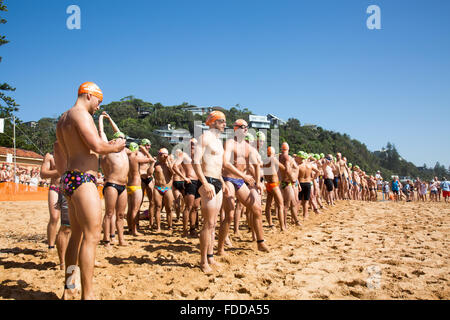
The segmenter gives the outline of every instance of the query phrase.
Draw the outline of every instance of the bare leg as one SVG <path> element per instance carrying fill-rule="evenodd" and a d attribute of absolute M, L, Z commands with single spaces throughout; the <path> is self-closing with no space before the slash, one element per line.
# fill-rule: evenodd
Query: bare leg
<path fill-rule="evenodd" d="M 48 205 L 50 216 L 49 222 L 47 226 L 47 234 L 48 244 L 49 248 L 55 246 L 55 243 L 58 230 L 58 224 L 60 217 L 61 213 L 59 209 L 57 207 L 58 198 L 58 194 L 57 192 L 53 190 L 49 190 L 48 195 Z"/>
<path fill-rule="evenodd" d="M 127 205 L 127 195 L 125 191 L 118 197 L 118 199 L 116 205 L 116 225 L 119 243 L 119 246 L 126 246 L 127 244 L 124 239 L 124 224 L 125 208 Z"/>
<path fill-rule="evenodd" d="M 56 239 L 56 245 L 60 262 L 60 270 L 65 270 L 65 256 L 67 248 L 71 233 L 71 229 L 67 226 L 61 225 Z"/>

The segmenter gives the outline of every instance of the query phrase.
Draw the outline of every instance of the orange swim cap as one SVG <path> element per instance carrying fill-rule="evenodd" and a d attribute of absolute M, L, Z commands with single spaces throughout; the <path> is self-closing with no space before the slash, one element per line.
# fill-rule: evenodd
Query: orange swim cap
<path fill-rule="evenodd" d="M 274 155 L 275 154 L 275 150 L 274 147 L 270 146 L 271 147 L 268 147 L 267 151 L 267 155 L 270 156 Z"/>
<path fill-rule="evenodd" d="M 248 124 L 245 120 L 241 119 L 237 119 L 239 120 L 236 120 L 233 126 L 234 130 L 235 131 L 241 127 L 242 126 L 247 126 L 248 128 Z"/>
<path fill-rule="evenodd" d="M 214 111 L 212 111 L 207 118 L 205 124 L 209 126 L 210 126 L 216 121 L 221 119 L 226 120 L 225 114 L 220 111 L 216 110 Z"/>
<path fill-rule="evenodd" d="M 289 146 L 287 142 L 283 142 L 285 143 L 282 143 L 281 148 L 282 151 L 287 151 L 289 150 Z"/>
<path fill-rule="evenodd" d="M 103 94 L 101 90 L 95 83 L 91 82 L 86 82 L 81 85 L 80 86 L 78 90 L 78 95 L 80 95 L 86 93 L 91 94 L 98 98 L 101 101 L 103 101 Z"/>

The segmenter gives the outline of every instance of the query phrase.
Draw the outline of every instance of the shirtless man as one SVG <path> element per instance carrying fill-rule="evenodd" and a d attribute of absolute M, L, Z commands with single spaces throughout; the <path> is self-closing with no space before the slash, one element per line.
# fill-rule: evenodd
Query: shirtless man
<path fill-rule="evenodd" d="M 352 174 L 352 178 L 354 187 L 353 192 L 353 196 L 354 200 L 361 200 L 360 198 L 361 184 L 360 171 L 359 166 L 355 165 Z"/>
<path fill-rule="evenodd" d="M 278 159 L 275 155 L 275 149 L 272 147 L 268 147 L 267 154 L 267 159 L 265 159 L 263 164 L 264 172 L 265 185 L 267 193 L 267 197 L 265 213 L 268 222 L 270 227 L 272 227 L 271 207 L 272 199 L 275 199 L 276 209 L 278 213 L 278 218 L 280 225 L 280 230 L 283 231 L 286 229 L 284 214 L 284 202 L 282 194 L 279 186 L 280 184 L 279 180 L 278 175 L 279 170 L 285 170 L 285 166 L 280 163 Z"/>
<path fill-rule="evenodd" d="M 336 164 L 339 168 L 340 176 L 339 187 L 339 191 L 341 199 L 345 200 L 349 200 L 348 191 L 348 179 L 347 164 L 345 156 L 343 159 L 342 154 L 338 152 L 336 155 L 337 160 Z"/>
<path fill-rule="evenodd" d="M 248 125 L 246 121 L 242 119 L 238 119 L 233 125 L 235 134 L 234 139 L 228 139 L 225 143 L 223 162 L 223 179 L 227 187 L 227 194 L 225 194 L 225 218 L 220 227 L 219 233 L 218 250 L 218 255 L 223 255 L 225 242 L 234 213 L 235 207 L 235 198 L 237 198 L 246 208 L 250 210 L 252 217 L 252 229 L 256 233 L 256 237 L 258 250 L 268 252 L 268 248 L 264 243 L 264 236 L 262 226 L 262 213 L 261 204 L 254 189 L 251 193 L 250 188 L 257 187 L 260 182 L 259 180 L 260 170 L 256 151 L 250 151 L 254 148 L 245 142 L 245 137 L 248 131 Z M 251 175 L 245 173 L 248 166 L 253 166 L 253 170 L 257 176 L 257 183 Z"/>
<path fill-rule="evenodd" d="M 174 199 L 174 205 L 176 216 L 176 221 L 178 221 L 180 217 L 183 203 L 183 199 L 185 194 L 185 187 L 186 181 L 183 179 L 184 175 L 184 170 L 182 166 L 175 161 L 173 168 L 173 187 L 172 191 Z M 176 152 L 177 159 L 184 154 L 181 149 L 177 149 Z"/>
<path fill-rule="evenodd" d="M 280 188 L 283 196 L 284 202 L 284 220 L 285 218 L 284 226 L 287 227 L 287 212 L 289 208 L 291 211 L 291 222 L 300 227 L 300 223 L 297 216 L 297 208 L 296 203 L 294 197 L 295 197 L 294 190 L 292 186 L 298 178 L 293 176 L 292 177 L 293 166 L 291 157 L 289 155 L 289 147 L 288 143 L 284 142 L 281 146 L 281 153 L 279 156 L 279 162 L 285 167 L 285 171 L 280 171 L 281 177 Z"/>
<path fill-rule="evenodd" d="M 205 123 L 210 129 L 204 132 L 199 138 L 194 153 L 194 160 L 193 167 L 198 178 L 199 182 L 199 193 L 201 197 L 201 211 L 203 219 L 203 225 L 200 234 L 200 252 L 201 256 L 200 263 L 200 267 L 203 272 L 208 273 L 212 272 L 211 265 L 217 265 L 213 254 L 215 235 L 215 228 L 222 204 L 223 193 L 221 188 L 226 188 L 223 183 L 222 175 L 222 171 L 224 151 L 222 143 L 219 138 L 226 126 L 226 119 L 224 114 L 219 111 L 212 111 L 209 115 Z"/>
<path fill-rule="evenodd" d="M 117 228 L 119 242 L 119 246 L 125 246 L 124 235 L 124 223 L 125 211 L 127 204 L 127 197 L 126 188 L 129 166 L 129 162 L 126 149 L 116 153 L 110 153 L 101 157 L 101 167 L 105 177 L 104 182 L 103 193 L 105 201 L 105 213 L 103 225 L 104 236 L 103 241 L 106 247 L 110 247 L 110 243 L 115 236 L 114 226 Z M 103 128 L 103 118 L 108 119 L 114 131 L 113 140 L 125 139 L 125 135 L 121 132 L 115 123 L 105 111 L 99 116 L 99 133 L 104 142 L 109 142 Z"/>
<path fill-rule="evenodd" d="M 42 179 L 51 179 L 50 185 L 48 193 L 48 206 L 50 215 L 50 219 L 48 223 L 47 228 L 48 249 L 50 250 L 54 248 L 58 230 L 58 224 L 60 217 L 61 213 L 59 208 L 57 204 L 60 191 L 60 176 L 56 169 L 54 158 L 52 154 L 47 153 L 44 158 L 41 168 L 41 172 L 40 174 Z"/>
<path fill-rule="evenodd" d="M 65 270 L 65 255 L 71 232 L 70 225 L 67 201 L 63 194 L 60 184 L 60 178 L 64 171 L 66 166 L 64 155 L 62 155 L 57 140 L 54 144 L 54 152 L 55 156 L 48 154 L 45 156 L 43 164 L 41 167 L 41 176 L 44 180 L 50 178 L 53 187 L 52 191 L 56 189 L 57 194 L 57 198 L 52 209 L 60 213 L 61 219 L 61 224 L 58 232 L 56 236 L 56 245 L 60 262 L 60 270 Z M 50 205 L 50 196 L 49 194 L 49 207 Z"/>
<path fill-rule="evenodd" d="M 163 201 L 167 217 L 168 230 L 172 231 L 172 206 L 174 198 L 173 197 L 172 188 L 173 176 L 174 172 L 172 168 L 173 164 L 169 156 L 168 150 L 165 147 L 159 150 L 154 172 L 155 183 L 153 196 L 154 202 L 154 207 L 156 223 L 156 232 L 161 232 L 161 212 Z"/>
<path fill-rule="evenodd" d="M 340 167 L 337 163 L 337 158 L 333 156 L 332 155 L 333 161 L 331 162 L 331 166 L 333 170 L 334 180 L 333 178 L 334 194 L 334 199 L 337 200 L 341 200 L 340 195 L 340 188 L 339 188 L 341 172 L 340 171 L 341 168 Z"/>
<path fill-rule="evenodd" d="M 300 183 L 301 190 L 298 196 L 302 206 L 303 210 L 304 219 L 307 219 L 309 217 L 308 210 L 308 203 L 310 199 L 312 183 L 313 175 L 314 171 L 317 175 L 319 172 L 319 170 L 311 165 L 307 160 L 310 156 L 306 153 L 301 151 L 297 154 L 296 161 L 299 166 L 299 170 L 298 179 Z"/>
<path fill-rule="evenodd" d="M 145 155 L 139 154 L 139 144 L 132 142 L 129 146 L 128 158 L 129 164 L 127 187 L 127 200 L 128 202 L 127 219 L 128 230 L 131 235 L 136 236 L 142 235 L 138 232 L 139 218 L 139 209 L 142 202 L 143 192 L 141 184 L 140 167 L 141 163 L 151 163 L 155 162 L 155 159 L 149 155 Z"/>
<path fill-rule="evenodd" d="M 149 202 L 148 213 L 149 221 L 149 225 L 152 226 L 153 224 L 153 215 L 152 217 L 153 209 L 153 190 L 154 184 L 153 180 L 154 162 L 149 163 L 141 163 L 139 167 L 140 174 L 141 178 L 141 187 L 143 191 L 143 195 L 141 205 L 139 211 L 141 208 L 145 196 L 146 194 Z M 151 157 L 150 153 L 151 145 L 151 141 L 146 138 L 141 140 L 138 154 L 143 157 Z"/>
<path fill-rule="evenodd" d="M 194 157 L 194 151 L 198 141 L 193 137 L 189 142 L 190 147 L 190 151 L 189 155 L 183 152 L 177 159 L 173 168 L 175 172 L 178 171 L 185 183 L 185 194 L 184 199 L 185 207 L 183 213 L 183 232 L 182 236 L 184 237 L 188 235 L 188 230 L 190 236 L 195 236 L 195 228 L 197 209 L 200 205 L 200 194 L 198 193 L 199 183 L 197 176 L 193 167 L 192 160 Z M 184 174 L 178 170 L 178 166 L 181 165 L 184 170 Z M 190 229 L 188 229 L 188 221 Z"/>
<path fill-rule="evenodd" d="M 92 116 L 102 101 L 103 95 L 98 86 L 88 81 L 79 87 L 77 100 L 74 106 L 63 114 L 57 123 L 56 132 L 57 139 L 61 150 L 67 163 L 64 174 L 61 178 L 65 195 L 69 203 L 69 214 L 72 233 L 70 238 L 65 257 L 66 267 L 64 299 L 75 298 L 76 289 L 72 282 L 72 273 L 78 262 L 81 272 L 81 299 L 95 299 L 93 288 L 93 278 L 96 248 L 101 236 L 102 214 L 101 201 L 95 184 L 98 167 L 98 154 L 106 154 L 123 150 L 125 146 L 125 140 L 120 140 L 108 143 L 103 141 L 99 136 Z"/>

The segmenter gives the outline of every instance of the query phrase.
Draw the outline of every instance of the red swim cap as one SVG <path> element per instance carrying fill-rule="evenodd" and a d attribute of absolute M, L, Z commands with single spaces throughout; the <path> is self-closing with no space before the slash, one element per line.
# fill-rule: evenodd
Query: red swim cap
<path fill-rule="evenodd" d="M 91 82 L 86 82 L 81 85 L 80 86 L 78 90 L 78 95 L 80 95 L 86 93 L 91 94 L 98 98 L 101 101 L 103 101 L 103 94 L 101 90 L 95 83 Z"/>
<path fill-rule="evenodd" d="M 284 142 L 281 146 L 281 150 L 283 151 L 287 151 L 289 150 L 289 146 L 287 142 Z"/>

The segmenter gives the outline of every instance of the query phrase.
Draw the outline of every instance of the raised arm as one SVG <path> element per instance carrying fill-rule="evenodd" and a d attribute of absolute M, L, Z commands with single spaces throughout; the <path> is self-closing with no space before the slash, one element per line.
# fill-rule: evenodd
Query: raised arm
<path fill-rule="evenodd" d="M 103 112 L 99 117 L 98 122 L 98 130 L 99 134 L 103 141 L 108 142 L 108 140 L 106 134 L 104 132 L 104 127 L 103 120 L 105 116 Z"/>
<path fill-rule="evenodd" d="M 105 116 L 109 121 L 113 129 L 114 133 L 119 132 L 120 132 L 120 130 L 111 117 L 105 112 L 103 112 L 102 115 L 104 114 Z"/>

